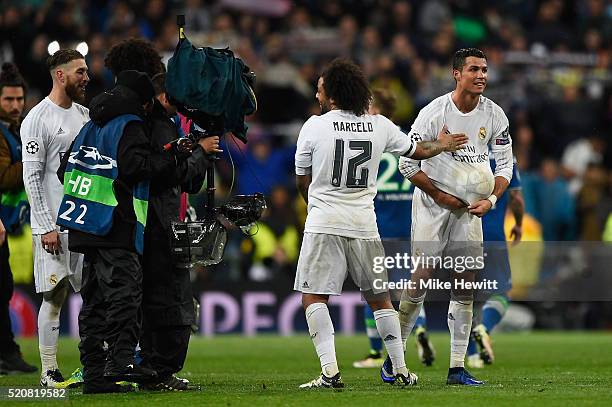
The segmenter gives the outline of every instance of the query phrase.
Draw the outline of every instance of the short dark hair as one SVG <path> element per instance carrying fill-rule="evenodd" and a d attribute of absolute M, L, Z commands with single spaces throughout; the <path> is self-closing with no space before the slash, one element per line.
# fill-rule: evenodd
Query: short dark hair
<path fill-rule="evenodd" d="M 152 43 L 143 39 L 137 38 L 131 38 L 114 45 L 107 55 L 104 61 L 106 66 L 112 73 L 116 77 L 121 71 L 128 70 L 135 70 L 144 72 L 151 78 L 158 73 L 165 72 L 165 67 L 162 62 L 162 58 L 154 47 Z"/>
<path fill-rule="evenodd" d="M 60 49 L 52 55 L 47 58 L 47 66 L 50 71 L 59 66 L 78 59 L 85 59 L 83 55 L 79 51 L 72 49 Z"/>
<path fill-rule="evenodd" d="M 4 87 L 22 87 L 25 94 L 27 86 L 16 65 L 9 62 L 7 62 L 2 64 L 0 75 L 0 96 L 2 93 Z"/>
<path fill-rule="evenodd" d="M 487 59 L 483 51 L 476 48 L 464 48 L 456 51 L 453 57 L 452 68 L 457 70 L 461 71 L 464 65 L 465 65 L 465 61 L 467 57 L 474 57 Z"/>
<path fill-rule="evenodd" d="M 155 91 L 155 95 L 157 96 L 163 93 L 166 93 L 165 81 L 166 79 L 166 73 L 164 72 L 160 72 L 152 77 L 151 80 L 153 84 Z"/>
<path fill-rule="evenodd" d="M 333 99 L 336 107 L 342 110 L 347 110 L 352 112 L 358 116 L 365 114 L 368 110 L 372 97 L 366 77 L 360 67 L 352 62 L 346 59 L 337 58 L 330 63 L 322 73 L 323 83 L 323 87 L 328 98 Z"/>
<path fill-rule="evenodd" d="M 372 90 L 372 105 L 378 107 L 382 115 L 391 119 L 396 107 L 396 98 L 390 90 L 385 88 L 377 88 Z"/>

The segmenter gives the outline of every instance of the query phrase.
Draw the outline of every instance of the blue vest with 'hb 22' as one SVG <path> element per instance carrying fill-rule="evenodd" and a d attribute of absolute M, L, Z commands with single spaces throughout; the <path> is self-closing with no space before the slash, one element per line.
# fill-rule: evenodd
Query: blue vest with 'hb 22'
<path fill-rule="evenodd" d="M 119 143 L 126 125 L 132 121 L 142 121 L 138 116 L 125 114 L 117 117 L 101 127 L 90 121 L 82 128 L 75 140 L 64 175 L 64 195 L 58 213 L 57 224 L 67 228 L 99 236 L 107 236 L 113 225 L 113 213 L 118 204 L 113 185 L 118 176 L 117 158 Z M 148 206 L 149 180 L 136 184 L 133 189 L 133 204 L 137 222 L 136 227 L 135 248 L 142 255 Z"/>

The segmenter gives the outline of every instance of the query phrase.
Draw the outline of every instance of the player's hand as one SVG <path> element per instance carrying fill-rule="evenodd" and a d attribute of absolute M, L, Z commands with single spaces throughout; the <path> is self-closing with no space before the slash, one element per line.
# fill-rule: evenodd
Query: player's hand
<path fill-rule="evenodd" d="M 463 133 L 453 134 L 450 133 L 446 125 L 444 125 L 438 136 L 437 140 L 441 145 L 444 151 L 453 152 L 460 149 L 464 149 L 466 144 L 469 140 L 467 136 Z"/>
<path fill-rule="evenodd" d="M 44 250 L 51 254 L 56 255 L 64 253 L 60 243 L 59 234 L 56 230 L 47 233 L 41 236 L 42 245 Z"/>
<path fill-rule="evenodd" d="M 219 136 L 212 136 L 210 137 L 202 138 L 198 140 L 198 144 L 203 148 L 205 152 L 209 154 L 216 153 L 221 153 L 224 151 L 220 149 L 219 148 Z"/>
<path fill-rule="evenodd" d="M 6 231 L 4 226 L 2 222 L 0 220 L 0 244 L 1 246 L 4 242 L 6 238 Z"/>
<path fill-rule="evenodd" d="M 523 232 L 522 230 L 522 226 L 515 224 L 510 233 L 510 237 L 512 240 L 512 245 L 514 246 L 518 244 L 521 241 Z"/>
<path fill-rule="evenodd" d="M 439 191 L 434 198 L 434 201 L 439 205 L 445 208 L 452 210 L 460 209 L 465 207 L 467 205 L 462 201 L 453 195 L 443 192 L 444 191 Z"/>
<path fill-rule="evenodd" d="M 468 206 L 468 211 L 469 213 L 477 216 L 480 217 L 484 216 L 492 207 L 492 203 L 489 199 L 485 199 L 475 202 L 475 203 Z"/>

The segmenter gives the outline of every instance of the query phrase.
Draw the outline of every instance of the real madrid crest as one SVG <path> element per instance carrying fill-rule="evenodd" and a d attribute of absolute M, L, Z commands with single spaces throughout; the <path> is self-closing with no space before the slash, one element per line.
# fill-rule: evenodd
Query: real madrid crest
<path fill-rule="evenodd" d="M 479 137 L 482 141 L 483 140 L 486 138 L 486 128 L 484 127 L 480 127 L 479 132 Z"/>

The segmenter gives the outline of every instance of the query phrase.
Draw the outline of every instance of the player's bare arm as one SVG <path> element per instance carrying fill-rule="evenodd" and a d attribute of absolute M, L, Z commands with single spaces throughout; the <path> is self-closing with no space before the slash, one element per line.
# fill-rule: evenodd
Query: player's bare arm
<path fill-rule="evenodd" d="M 466 206 L 464 202 L 452 195 L 444 192 L 435 186 L 424 171 L 420 171 L 409 179 L 414 185 L 433 198 L 438 205 L 453 210 L 462 208 Z"/>
<path fill-rule="evenodd" d="M 419 160 L 430 158 L 439 154 L 444 151 L 453 152 L 465 148 L 465 144 L 468 142 L 468 138 L 464 133 L 451 134 L 445 124 L 444 126 L 438 135 L 437 140 L 431 141 L 421 141 L 417 143 L 417 147 L 411 158 Z"/>
<path fill-rule="evenodd" d="M 312 177 L 311 173 L 306 175 L 296 175 L 296 185 L 299 192 L 303 198 L 306 204 L 308 204 L 308 190 L 310 185 L 312 181 Z"/>
<path fill-rule="evenodd" d="M 521 241 L 523 232 L 522 229 L 522 223 L 525 210 L 524 198 L 521 189 L 515 189 L 510 191 L 509 192 L 509 208 L 512 213 L 515 220 L 515 224 L 511 230 L 510 234 L 510 238 L 512 239 L 514 245 L 518 244 Z"/>
<path fill-rule="evenodd" d="M 1 220 L 0 221 L 0 245 L 3 244 L 6 237 L 6 231 L 4 226 Z"/>
<path fill-rule="evenodd" d="M 493 206 L 493 201 L 489 198 L 486 199 L 480 200 L 469 206 L 468 205 L 469 213 L 480 217 L 484 216 Z M 496 197 L 495 201 L 500 198 L 507 188 L 510 182 L 505 178 L 500 176 L 495 176 L 495 185 L 491 196 L 495 196 Z"/>

